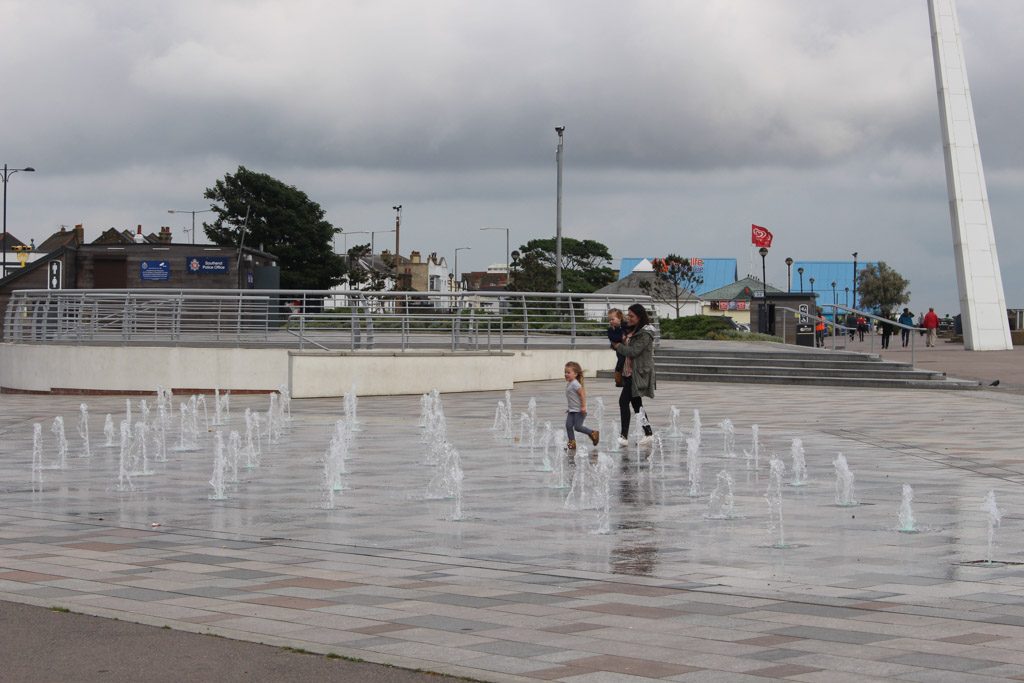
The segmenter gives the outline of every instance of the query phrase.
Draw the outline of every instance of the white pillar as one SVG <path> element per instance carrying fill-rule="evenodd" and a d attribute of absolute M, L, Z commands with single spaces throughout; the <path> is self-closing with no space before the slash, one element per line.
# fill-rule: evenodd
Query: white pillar
<path fill-rule="evenodd" d="M 1012 347 L 1003 287 L 972 105 L 954 0 L 928 0 L 929 14 L 943 141 L 954 248 L 965 348 L 969 350 L 1008 350 Z"/>

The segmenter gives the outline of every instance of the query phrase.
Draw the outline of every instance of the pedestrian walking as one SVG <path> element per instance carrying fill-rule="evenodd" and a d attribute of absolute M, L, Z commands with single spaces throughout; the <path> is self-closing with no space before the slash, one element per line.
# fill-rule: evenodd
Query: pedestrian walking
<path fill-rule="evenodd" d="M 929 308 L 928 312 L 924 315 L 923 324 L 927 334 L 926 343 L 926 347 L 933 347 L 936 345 L 937 337 L 937 330 L 939 326 L 939 319 L 933 308 Z"/>
<path fill-rule="evenodd" d="M 632 412 L 636 412 L 644 433 L 640 441 L 640 445 L 647 445 L 653 441 L 653 431 L 643 408 L 643 397 L 653 398 L 656 385 L 656 375 L 653 357 L 655 328 L 650 323 L 646 309 L 640 304 L 633 304 L 628 309 L 626 318 L 629 328 L 622 342 L 612 344 L 616 353 L 625 358 L 623 370 L 623 384 L 619 399 L 620 415 L 620 426 L 619 445 L 628 446 L 628 435 Z"/>
<path fill-rule="evenodd" d="M 910 341 L 911 329 L 910 329 L 914 324 L 914 316 L 906 306 L 898 319 L 899 323 L 908 327 L 900 328 L 902 345 L 904 348 L 908 346 Z"/>

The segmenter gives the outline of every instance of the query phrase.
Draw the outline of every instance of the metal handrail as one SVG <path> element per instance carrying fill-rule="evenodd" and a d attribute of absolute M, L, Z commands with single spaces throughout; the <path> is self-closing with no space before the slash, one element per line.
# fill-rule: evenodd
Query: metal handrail
<path fill-rule="evenodd" d="M 833 312 L 833 318 L 806 313 L 790 307 L 777 305 L 777 309 L 785 310 L 811 320 L 824 322 L 826 327 L 831 326 L 833 330 L 832 339 L 833 343 L 832 350 L 836 350 L 836 329 L 841 328 L 844 334 L 857 331 L 857 327 L 834 322 L 838 313 L 844 312 L 847 320 L 851 314 L 863 316 L 868 320 L 880 323 L 888 323 L 897 328 L 912 331 L 920 332 L 923 328 L 915 326 L 910 326 L 864 311 L 839 304 L 830 304 L 826 303 L 821 305 L 821 308 L 831 308 Z M 915 365 L 916 357 L 916 335 L 910 334 L 911 365 Z M 870 341 L 870 353 L 874 354 L 875 336 L 872 332 L 869 337 Z M 785 338 L 785 322 L 788 316 L 782 316 L 783 322 L 783 338 Z"/>
<path fill-rule="evenodd" d="M 67 344 L 270 346 L 335 350 L 440 348 L 455 350 L 481 349 L 496 350 L 536 346 L 605 347 L 606 312 L 611 307 L 624 308 L 633 303 L 641 303 L 654 313 L 651 297 L 537 292 L 378 292 L 319 290 L 228 290 L 137 289 L 131 290 L 18 290 L 13 293 L 3 317 L 5 342 Z"/>

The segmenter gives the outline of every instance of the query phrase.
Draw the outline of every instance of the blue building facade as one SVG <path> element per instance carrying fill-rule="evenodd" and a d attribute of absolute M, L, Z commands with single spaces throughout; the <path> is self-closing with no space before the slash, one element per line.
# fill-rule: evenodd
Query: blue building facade
<path fill-rule="evenodd" d="M 703 283 L 698 286 L 696 293 L 699 297 L 703 293 L 718 289 L 729 284 L 736 282 L 738 278 L 737 263 L 736 258 L 713 258 L 689 257 L 695 271 L 699 272 L 703 278 Z M 622 258 L 620 262 L 619 281 L 629 275 L 645 258 L 649 261 L 661 257 L 655 256 L 648 257 L 634 257 Z"/>

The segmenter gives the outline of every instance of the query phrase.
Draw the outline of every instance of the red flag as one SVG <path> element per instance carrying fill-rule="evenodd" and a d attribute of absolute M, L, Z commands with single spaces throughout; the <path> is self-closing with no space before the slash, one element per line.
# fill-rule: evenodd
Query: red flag
<path fill-rule="evenodd" d="M 770 248 L 773 240 L 773 234 L 765 228 L 754 224 L 751 227 L 752 231 L 751 236 L 753 246 Z"/>

